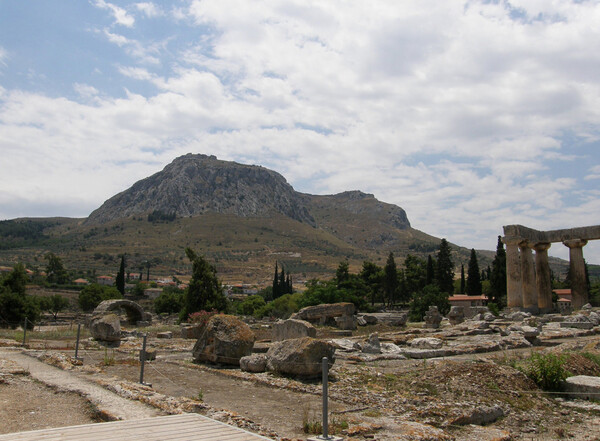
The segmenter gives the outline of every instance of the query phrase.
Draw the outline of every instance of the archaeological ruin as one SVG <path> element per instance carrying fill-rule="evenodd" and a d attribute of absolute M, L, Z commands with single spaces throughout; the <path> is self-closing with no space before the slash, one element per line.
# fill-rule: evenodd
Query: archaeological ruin
<path fill-rule="evenodd" d="M 503 227 L 504 233 L 502 240 L 506 246 L 507 296 L 507 307 L 519 309 L 533 313 L 544 313 L 552 311 L 552 294 L 550 268 L 548 261 L 548 251 L 552 243 L 561 242 L 569 248 L 572 300 L 571 306 L 573 310 L 578 310 L 588 302 L 588 295 L 583 248 L 589 240 L 600 240 L 600 226 L 592 226 L 568 229 L 545 231 L 540 231 L 519 225 L 509 225 Z M 535 262 L 533 255 L 535 249 Z"/>

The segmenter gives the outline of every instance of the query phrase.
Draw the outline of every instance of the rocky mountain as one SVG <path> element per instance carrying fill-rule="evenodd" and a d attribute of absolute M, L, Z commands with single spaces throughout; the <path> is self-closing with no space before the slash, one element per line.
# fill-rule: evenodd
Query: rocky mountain
<path fill-rule="evenodd" d="M 90 215 L 85 223 L 89 225 L 102 224 L 113 221 L 157 212 L 179 218 L 194 217 L 209 213 L 229 214 L 241 217 L 261 217 L 277 213 L 313 227 L 332 228 L 337 225 L 353 225 L 366 217 L 396 229 L 411 228 L 404 209 L 380 202 L 372 195 L 356 191 L 345 192 L 336 195 L 320 196 L 304 194 L 295 191 L 280 174 L 263 167 L 219 160 L 214 156 L 187 154 L 176 159 L 161 171 L 136 183 L 130 188 L 112 197 Z"/>

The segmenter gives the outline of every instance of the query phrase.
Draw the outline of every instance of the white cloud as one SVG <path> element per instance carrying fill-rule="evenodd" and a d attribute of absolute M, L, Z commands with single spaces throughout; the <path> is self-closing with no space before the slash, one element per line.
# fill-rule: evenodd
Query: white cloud
<path fill-rule="evenodd" d="M 128 14 L 126 10 L 104 0 L 95 0 L 94 3 L 95 6 L 102 9 L 109 10 L 112 14 L 115 20 L 115 23 L 121 25 L 128 27 L 133 27 L 135 20 L 132 16 Z"/>
<path fill-rule="evenodd" d="M 139 2 L 141 3 L 136 3 L 135 6 L 139 11 L 143 12 L 146 16 L 150 18 L 154 18 L 163 15 L 162 11 L 153 3 L 151 2 Z"/>
<path fill-rule="evenodd" d="M 119 99 L 99 95 L 87 81 L 74 86 L 79 93 L 96 96 L 90 105 L 7 89 L 0 97 L 0 137 L 4 153 L 35 159 L 0 175 L 0 187 L 10 194 L 37 195 L 40 200 L 62 192 L 67 199 L 95 201 L 96 205 L 139 179 L 148 176 L 182 153 L 197 152 L 267 166 L 280 172 L 300 191 L 327 194 L 357 188 L 405 208 L 414 227 L 468 247 L 493 249 L 503 224 L 520 223 L 539 229 L 569 227 L 576 220 L 595 222 L 600 212 L 596 197 L 589 200 L 576 192 L 585 180 L 563 173 L 555 164 L 581 158 L 581 153 L 565 140 L 565 133 L 585 144 L 600 137 L 600 54 L 589 49 L 600 45 L 600 6 L 591 2 L 511 2 L 519 11 L 510 11 L 508 3 L 469 2 L 467 7 L 454 2 L 421 1 L 364 3 L 297 1 L 279 3 L 264 1 L 204 0 L 191 2 L 189 9 L 170 12 L 198 29 L 191 38 L 177 35 L 183 41 L 171 64 L 165 61 L 166 45 L 104 29 L 104 36 L 131 56 L 133 64 L 116 66 L 122 76 L 151 84 L 154 92 L 146 96 L 131 92 Z M 585 183 L 600 176 L 598 156 L 591 157 Z M 149 2 L 134 5 L 143 14 L 154 16 Z M 54 157 L 67 146 L 69 152 L 59 161 Z M 36 176 L 46 176 L 47 185 L 36 184 Z M 97 1 L 97 6 L 107 8 L 109 3 Z M 105 73 L 113 61 L 100 68 Z"/>
<path fill-rule="evenodd" d="M 6 66 L 6 59 L 8 58 L 8 54 L 6 50 L 2 47 L 0 45 L 0 65 Z"/>
<path fill-rule="evenodd" d="M 97 95 L 98 95 L 99 91 L 94 87 L 86 84 L 76 83 L 73 86 L 74 90 L 81 96 L 85 98 L 91 98 Z"/>

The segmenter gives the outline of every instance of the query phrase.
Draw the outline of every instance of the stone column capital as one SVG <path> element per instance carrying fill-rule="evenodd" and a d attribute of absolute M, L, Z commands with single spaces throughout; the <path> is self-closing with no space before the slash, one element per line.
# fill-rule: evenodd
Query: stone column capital
<path fill-rule="evenodd" d="M 509 245 L 519 246 L 523 241 L 524 240 L 522 237 L 514 236 L 505 236 L 501 239 L 504 244 Z"/>
<path fill-rule="evenodd" d="M 542 252 L 546 251 L 551 247 L 551 243 L 545 242 L 538 242 L 540 243 L 536 243 L 533 245 L 533 249 L 537 252 Z"/>
<path fill-rule="evenodd" d="M 571 240 L 567 240 L 563 241 L 563 244 L 569 248 L 581 248 L 586 245 L 588 241 L 587 240 L 577 239 L 569 239 Z"/>

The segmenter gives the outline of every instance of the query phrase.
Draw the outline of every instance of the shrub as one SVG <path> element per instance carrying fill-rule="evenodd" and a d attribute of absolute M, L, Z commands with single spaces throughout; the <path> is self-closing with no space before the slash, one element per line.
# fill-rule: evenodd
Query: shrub
<path fill-rule="evenodd" d="M 243 315 L 254 315 L 255 311 L 265 306 L 266 304 L 265 300 L 259 295 L 250 296 L 238 305 L 237 310 L 238 314 Z"/>
<path fill-rule="evenodd" d="M 179 313 L 183 306 L 183 292 L 167 291 L 163 291 L 154 301 L 154 309 L 157 314 L 166 313 L 170 314 L 173 313 Z"/>
<path fill-rule="evenodd" d="M 80 306 L 83 311 L 91 311 L 98 306 L 98 304 L 105 300 L 122 298 L 121 294 L 115 287 L 103 286 L 96 284 L 91 284 L 81 290 L 78 301 Z"/>
<path fill-rule="evenodd" d="M 450 311 L 450 305 L 448 299 L 448 294 L 440 291 L 439 287 L 432 285 L 425 286 L 421 292 L 416 293 L 410 307 L 409 317 L 411 321 L 422 321 L 425 314 L 428 310 L 430 306 L 437 306 L 440 314 L 445 315 Z"/>
<path fill-rule="evenodd" d="M 559 391 L 562 386 L 562 382 L 571 375 L 564 367 L 566 360 L 565 356 L 549 353 L 541 355 L 534 352 L 524 366 L 520 369 L 540 387 L 544 390 L 553 391 Z"/>
<path fill-rule="evenodd" d="M 200 324 L 201 326 L 205 326 L 209 319 L 214 315 L 218 314 L 218 311 L 213 309 L 214 310 L 208 311 L 203 310 L 190 314 L 188 317 L 189 322 L 193 324 Z"/>
<path fill-rule="evenodd" d="M 496 303 L 490 302 L 487 306 L 490 311 L 494 316 L 498 317 L 500 313 L 498 305 Z"/>

